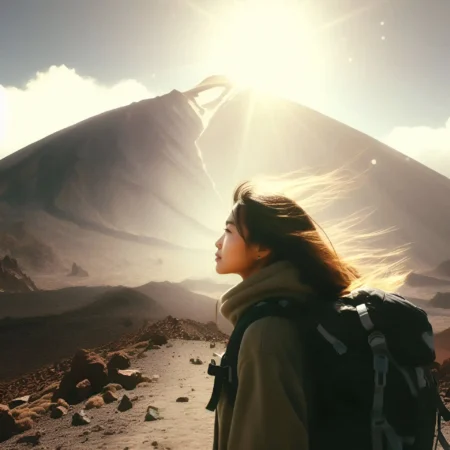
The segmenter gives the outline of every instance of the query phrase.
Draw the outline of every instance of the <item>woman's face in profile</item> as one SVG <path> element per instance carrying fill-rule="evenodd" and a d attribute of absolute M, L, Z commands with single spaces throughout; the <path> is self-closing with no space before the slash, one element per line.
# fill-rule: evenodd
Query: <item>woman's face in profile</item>
<path fill-rule="evenodd" d="M 235 224 L 232 212 L 226 221 L 226 227 L 223 234 L 215 244 L 217 248 L 216 257 L 216 272 L 219 274 L 237 274 L 245 278 L 253 270 L 257 256 L 256 248 L 247 245 L 243 238 L 239 233 Z"/>

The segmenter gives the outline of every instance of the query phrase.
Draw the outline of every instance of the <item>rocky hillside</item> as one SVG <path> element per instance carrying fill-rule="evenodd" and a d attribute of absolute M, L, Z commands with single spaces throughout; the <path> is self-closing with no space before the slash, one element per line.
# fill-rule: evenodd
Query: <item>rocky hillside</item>
<path fill-rule="evenodd" d="M 156 345 L 161 344 L 161 339 L 157 336 L 164 336 L 163 342 L 167 342 L 167 339 L 178 339 L 217 342 L 225 342 L 229 336 L 223 333 L 212 323 L 204 324 L 187 319 L 177 319 L 170 316 L 163 320 L 142 326 L 137 331 L 126 333 L 117 339 L 96 347 L 92 347 L 93 351 L 104 356 L 111 352 L 125 349 L 131 356 L 148 347 L 149 339 Z M 70 358 L 59 359 L 55 358 L 52 364 L 44 364 L 39 368 L 24 375 L 7 381 L 0 381 L 0 403 L 7 403 L 16 397 L 21 397 L 34 392 L 45 391 L 46 387 L 60 381 L 64 373 L 70 369 L 72 363 Z M 74 347 L 74 352 L 82 346 L 78 345 Z"/>

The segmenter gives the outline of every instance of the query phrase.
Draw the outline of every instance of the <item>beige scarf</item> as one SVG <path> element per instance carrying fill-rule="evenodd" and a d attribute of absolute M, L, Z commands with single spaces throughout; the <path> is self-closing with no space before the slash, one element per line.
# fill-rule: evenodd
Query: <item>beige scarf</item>
<path fill-rule="evenodd" d="M 271 296 L 279 296 L 300 301 L 305 301 L 308 294 L 310 294 L 314 291 L 300 281 L 298 271 L 289 261 L 279 261 L 268 266 L 255 273 L 227 291 L 221 298 L 221 312 L 225 318 L 235 325 L 242 314 L 248 307 Z"/>

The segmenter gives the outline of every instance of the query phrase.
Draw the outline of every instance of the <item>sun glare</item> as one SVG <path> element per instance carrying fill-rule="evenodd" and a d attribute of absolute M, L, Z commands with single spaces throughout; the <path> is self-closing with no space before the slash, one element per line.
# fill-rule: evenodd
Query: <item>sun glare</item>
<path fill-rule="evenodd" d="M 215 57 L 221 64 L 227 74 L 238 84 L 273 91 L 280 91 L 287 86 L 291 89 L 311 89 L 320 75 L 317 71 L 321 57 L 317 43 L 317 36 L 308 23 L 307 17 L 297 4 L 291 4 L 287 6 L 286 2 L 269 2 L 260 0 L 240 3 L 233 10 L 231 17 L 224 18 L 221 28 L 222 32 L 218 41 L 213 44 Z"/>

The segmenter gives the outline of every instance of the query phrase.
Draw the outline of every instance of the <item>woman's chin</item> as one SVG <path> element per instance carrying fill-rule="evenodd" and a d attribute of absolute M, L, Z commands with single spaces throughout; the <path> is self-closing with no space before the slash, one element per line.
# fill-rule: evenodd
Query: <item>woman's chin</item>
<path fill-rule="evenodd" d="M 216 268 L 216 273 L 221 274 L 225 274 L 227 273 L 224 269 L 223 265 L 221 264 L 221 260 L 219 259 L 220 260 L 216 260 L 216 265 L 215 270 Z"/>

